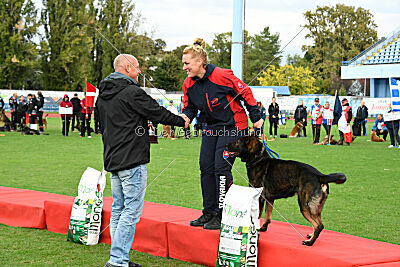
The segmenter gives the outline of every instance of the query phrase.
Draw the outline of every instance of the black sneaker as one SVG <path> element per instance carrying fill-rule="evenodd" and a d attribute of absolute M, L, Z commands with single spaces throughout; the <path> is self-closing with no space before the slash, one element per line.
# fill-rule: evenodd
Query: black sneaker
<path fill-rule="evenodd" d="M 205 224 L 204 225 L 204 229 L 213 230 L 219 230 L 221 227 L 221 223 L 222 215 L 223 214 L 219 213 L 214 216 L 213 216 L 211 220 Z"/>
<path fill-rule="evenodd" d="M 139 264 L 129 261 L 129 265 L 127 266 L 132 267 L 143 267 L 141 266 L 143 265 Z"/>
<path fill-rule="evenodd" d="M 208 213 L 204 213 L 206 214 L 202 214 L 198 219 L 190 221 L 190 225 L 193 226 L 203 226 L 213 218 L 213 215 Z"/>
<path fill-rule="evenodd" d="M 106 267 L 117 267 L 117 266 L 112 264 L 108 262 L 103 266 Z"/>

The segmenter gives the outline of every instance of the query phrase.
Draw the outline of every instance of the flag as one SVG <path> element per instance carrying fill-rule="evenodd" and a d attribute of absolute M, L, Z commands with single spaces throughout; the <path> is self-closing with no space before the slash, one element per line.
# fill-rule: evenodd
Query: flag
<path fill-rule="evenodd" d="M 94 107 L 95 100 L 96 96 L 97 98 L 98 92 L 97 88 L 93 85 L 86 81 L 86 106 L 89 107 Z"/>
<path fill-rule="evenodd" d="M 336 92 L 336 97 L 334 107 L 333 113 L 334 117 L 332 123 L 332 125 L 338 124 L 338 122 L 342 114 L 342 107 L 341 102 L 338 95 L 338 92 Z"/>
<path fill-rule="evenodd" d="M 394 78 L 389 78 L 390 89 L 391 93 L 391 101 L 392 111 L 395 112 L 400 112 L 400 79 Z"/>

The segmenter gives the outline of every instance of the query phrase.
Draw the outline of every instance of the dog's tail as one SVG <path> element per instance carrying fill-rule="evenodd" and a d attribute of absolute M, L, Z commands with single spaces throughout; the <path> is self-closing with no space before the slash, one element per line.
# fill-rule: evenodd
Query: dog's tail
<path fill-rule="evenodd" d="M 345 174 L 341 173 L 333 173 L 331 174 L 330 174 L 320 177 L 320 182 L 324 184 L 328 183 L 332 183 L 341 184 L 345 182 L 346 181 L 346 177 Z"/>

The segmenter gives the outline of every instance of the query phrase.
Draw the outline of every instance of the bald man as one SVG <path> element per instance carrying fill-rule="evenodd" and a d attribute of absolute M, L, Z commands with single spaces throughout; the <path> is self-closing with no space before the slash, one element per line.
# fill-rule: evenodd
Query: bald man
<path fill-rule="evenodd" d="M 111 173 L 111 185 L 113 200 L 110 225 L 111 242 L 110 258 L 105 266 L 142 266 L 129 261 L 129 252 L 134 239 L 135 227 L 139 221 L 143 206 L 147 177 L 147 164 L 150 160 L 150 146 L 148 128 L 148 120 L 157 123 L 187 127 L 189 122 L 162 107 L 142 89 L 138 85 L 138 77 L 141 72 L 139 68 L 139 62 L 133 55 L 121 54 L 114 59 L 114 71 L 99 84 L 99 95 L 96 105 L 99 115 L 101 129 L 104 148 L 103 158 L 104 162 L 104 168 Z"/>

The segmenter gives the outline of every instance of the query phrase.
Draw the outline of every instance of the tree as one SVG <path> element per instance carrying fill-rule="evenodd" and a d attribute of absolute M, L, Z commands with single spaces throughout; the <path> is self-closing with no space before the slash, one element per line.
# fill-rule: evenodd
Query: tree
<path fill-rule="evenodd" d="M 268 27 L 265 27 L 260 33 L 250 37 L 247 31 L 244 32 L 244 53 L 243 57 L 244 59 L 243 70 L 244 76 L 243 80 L 248 83 L 251 81 L 252 85 L 258 84 L 257 75 L 263 68 L 270 64 L 278 66 L 280 62 L 280 54 L 279 33 L 271 34 Z M 215 34 L 211 45 L 208 45 L 206 49 L 209 53 L 209 61 L 219 67 L 226 68 L 231 68 L 231 57 L 232 35 L 231 31 L 225 33 Z"/>
<path fill-rule="evenodd" d="M 285 86 L 289 85 L 289 90 L 292 95 L 311 94 L 315 93 L 319 90 L 315 85 L 315 79 L 312 74 L 309 68 L 300 66 L 295 68 L 293 65 L 288 65 L 277 67 L 275 65 L 271 65 L 258 79 L 260 85 L 265 86 Z"/>
<path fill-rule="evenodd" d="M 373 20 L 373 15 L 367 10 L 359 7 L 347 6 L 342 4 L 338 4 L 332 7 L 326 6 L 317 8 L 315 12 L 307 11 L 304 15 L 307 22 L 305 26 L 310 32 L 305 37 L 313 40 L 313 44 L 309 46 L 303 46 L 303 51 L 306 51 L 311 57 L 311 68 L 317 79 L 317 83 L 320 88 L 322 93 L 331 93 L 332 80 L 340 76 L 340 70 L 341 62 L 349 60 L 377 41 L 376 25 Z"/>
<path fill-rule="evenodd" d="M 253 85 L 257 85 L 258 81 L 256 78 L 260 71 L 264 68 L 269 65 L 279 66 L 280 60 L 281 59 L 280 52 L 280 48 L 279 33 L 271 34 L 268 25 L 260 33 L 249 37 L 249 44 L 245 46 L 245 54 L 244 75 L 244 79 L 247 83 L 251 83 Z"/>
<path fill-rule="evenodd" d="M 227 32 L 225 33 L 215 34 L 211 45 L 207 45 L 206 49 L 208 52 L 209 57 L 209 61 L 217 66 L 222 68 L 226 68 L 230 69 L 231 67 L 231 54 L 232 38 L 232 34 L 231 32 Z"/>
<path fill-rule="evenodd" d="M 90 72 L 91 66 L 90 54 L 93 45 L 91 37 L 88 34 L 89 25 L 93 24 L 95 17 L 89 11 L 91 0 L 71 0 L 67 1 L 51 0 L 43 0 L 43 6 L 41 17 L 41 21 L 44 27 L 45 34 L 41 41 L 41 51 L 44 88 L 48 90 L 75 90 L 84 86 L 84 81 Z"/>
<path fill-rule="evenodd" d="M 295 67 L 299 67 L 301 66 L 305 68 L 306 67 L 311 67 L 311 57 L 309 57 L 308 53 L 304 53 L 306 54 L 302 57 L 299 55 L 298 54 L 290 55 L 287 56 L 287 65 L 292 65 Z"/>
<path fill-rule="evenodd" d="M 181 58 L 178 58 L 177 54 L 171 51 L 172 52 L 167 52 L 163 54 L 153 74 L 154 84 L 157 88 L 161 88 L 170 91 L 177 91 L 181 90 L 183 81 L 186 73 L 182 69 L 182 65 Z"/>
<path fill-rule="evenodd" d="M 38 25 L 36 18 L 38 14 L 31 0 L 1 0 L 0 3 L 0 58 L 1 62 L 0 69 L 0 88 L 10 88 L 8 89 L 26 87 L 30 75 L 36 66 L 36 62 L 38 53 L 36 45 L 32 40 L 36 34 Z"/>

